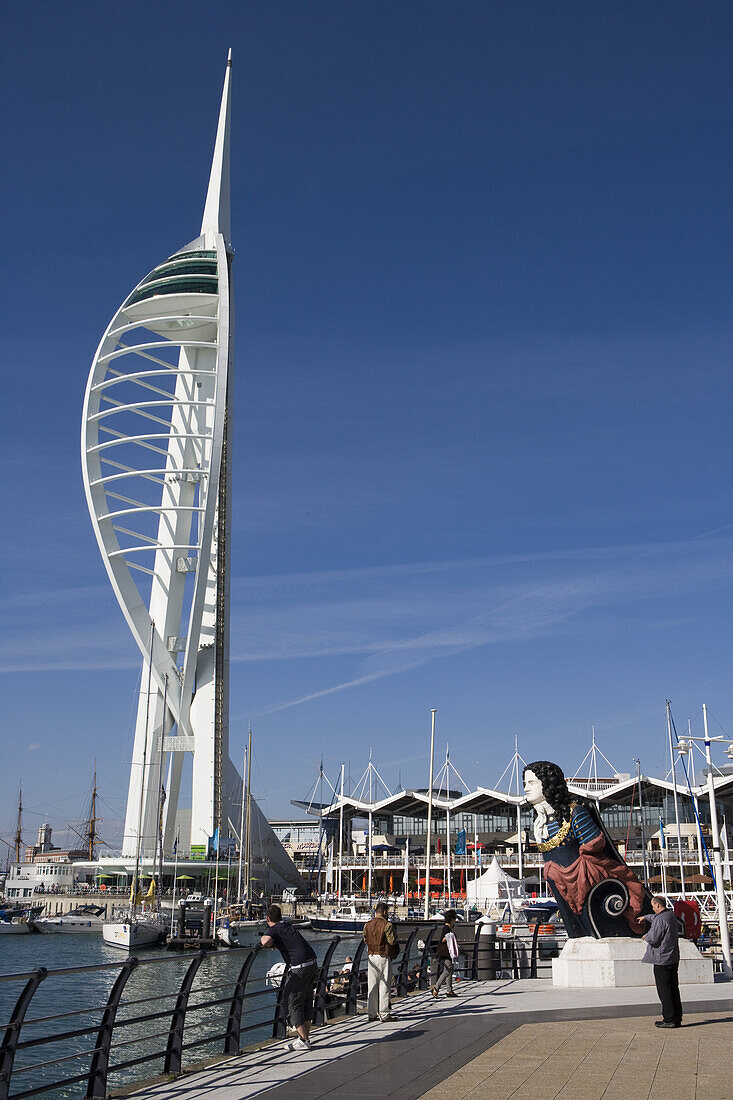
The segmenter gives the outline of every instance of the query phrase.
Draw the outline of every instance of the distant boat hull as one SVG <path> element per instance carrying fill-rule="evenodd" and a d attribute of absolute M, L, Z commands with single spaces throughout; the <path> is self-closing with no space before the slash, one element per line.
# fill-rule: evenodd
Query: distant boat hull
<path fill-rule="evenodd" d="M 18 922 L 10 921 L 2 921 L 0 924 L 0 934 L 28 934 L 36 930 L 32 923 L 22 921 Z"/>
<path fill-rule="evenodd" d="M 329 932 L 355 935 L 363 933 L 364 926 L 369 917 L 360 920 L 311 916 L 310 921 L 311 927 L 314 932 Z"/>
<path fill-rule="evenodd" d="M 44 918 L 36 922 L 35 925 L 39 932 L 46 934 L 53 933 L 70 933 L 99 934 L 103 930 L 104 921 L 99 919 L 90 919 L 59 917 L 57 918 Z"/>
<path fill-rule="evenodd" d="M 36 928 L 43 933 L 57 933 L 100 934 L 106 921 L 104 906 L 83 905 L 62 914 L 41 918 L 35 921 Z"/>

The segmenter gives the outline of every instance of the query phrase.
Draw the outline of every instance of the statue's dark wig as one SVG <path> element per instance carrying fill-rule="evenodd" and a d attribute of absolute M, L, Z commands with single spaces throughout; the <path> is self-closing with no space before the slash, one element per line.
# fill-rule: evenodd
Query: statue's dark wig
<path fill-rule="evenodd" d="M 523 771 L 523 777 L 529 770 L 542 782 L 544 798 L 554 810 L 556 820 L 561 823 L 565 820 L 570 820 L 571 812 L 570 802 L 580 800 L 571 796 L 566 783 L 563 772 L 558 765 L 548 761 L 536 761 L 526 765 Z"/>

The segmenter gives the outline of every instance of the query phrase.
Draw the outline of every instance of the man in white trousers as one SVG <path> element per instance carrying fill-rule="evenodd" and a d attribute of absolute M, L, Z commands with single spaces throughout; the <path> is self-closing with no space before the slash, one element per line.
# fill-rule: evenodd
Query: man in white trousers
<path fill-rule="evenodd" d="M 375 908 L 375 916 L 365 925 L 363 935 L 368 951 L 368 1016 L 370 1021 L 375 1021 L 379 1018 L 383 1023 L 392 1019 L 390 1012 L 390 993 L 392 977 L 392 959 L 396 957 L 399 949 L 393 926 L 387 919 L 387 904 L 379 901 Z"/>

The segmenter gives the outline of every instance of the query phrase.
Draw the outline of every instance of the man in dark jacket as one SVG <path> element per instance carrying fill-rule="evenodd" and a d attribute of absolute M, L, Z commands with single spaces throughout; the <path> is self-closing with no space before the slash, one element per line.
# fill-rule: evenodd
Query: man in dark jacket
<path fill-rule="evenodd" d="M 662 1005 L 663 1021 L 655 1021 L 655 1026 L 662 1028 L 679 1028 L 683 1017 L 679 988 L 678 973 L 680 956 L 678 943 L 679 933 L 678 919 L 672 910 L 667 907 L 665 898 L 654 896 L 651 903 L 655 915 L 645 918 L 651 922 L 649 930 L 644 937 L 647 947 L 642 962 L 653 964 L 656 987 Z"/>

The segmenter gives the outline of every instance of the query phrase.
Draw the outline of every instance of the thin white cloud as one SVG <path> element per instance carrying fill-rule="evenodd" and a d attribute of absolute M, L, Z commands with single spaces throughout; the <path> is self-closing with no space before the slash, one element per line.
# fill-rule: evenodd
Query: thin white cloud
<path fill-rule="evenodd" d="M 455 591 L 450 594 L 456 614 L 455 622 L 392 643 L 374 644 L 359 665 L 354 676 L 316 691 L 280 702 L 261 710 L 259 714 L 274 713 L 410 670 L 435 660 L 479 647 L 539 638 L 550 633 L 567 632 L 582 614 L 594 611 L 606 611 L 626 602 L 637 606 L 641 603 L 712 588 L 729 587 L 733 578 L 733 563 L 728 545 L 720 555 L 699 555 L 685 543 L 681 559 L 665 560 L 670 551 L 654 554 L 647 548 L 637 548 L 621 562 L 603 570 L 593 561 L 593 569 L 575 570 L 571 576 L 537 583 L 525 581 L 500 589 L 490 583 L 464 590 L 458 599 Z M 459 613 L 468 605 L 482 609 L 466 618 L 459 618 Z M 654 625 L 654 616 L 647 616 L 649 628 Z M 504 598 L 496 598 L 501 590 Z"/>
<path fill-rule="evenodd" d="M 588 629 L 580 617 L 586 613 L 605 614 L 621 609 L 628 620 L 644 602 L 647 624 L 680 618 L 680 601 L 694 593 L 728 589 L 733 579 L 733 540 L 728 536 L 669 543 L 418 563 L 239 579 L 233 586 L 232 662 L 245 663 L 359 657 L 352 675 L 299 698 L 273 702 L 273 708 L 283 708 L 395 674 L 445 656 L 481 646 L 532 639 L 561 631 Z M 137 669 L 141 659 L 109 592 L 101 585 L 14 598 L 5 606 L 6 632 L 0 648 L 0 672 Z M 48 628 L 46 611 L 54 603 L 54 629 Z"/>

